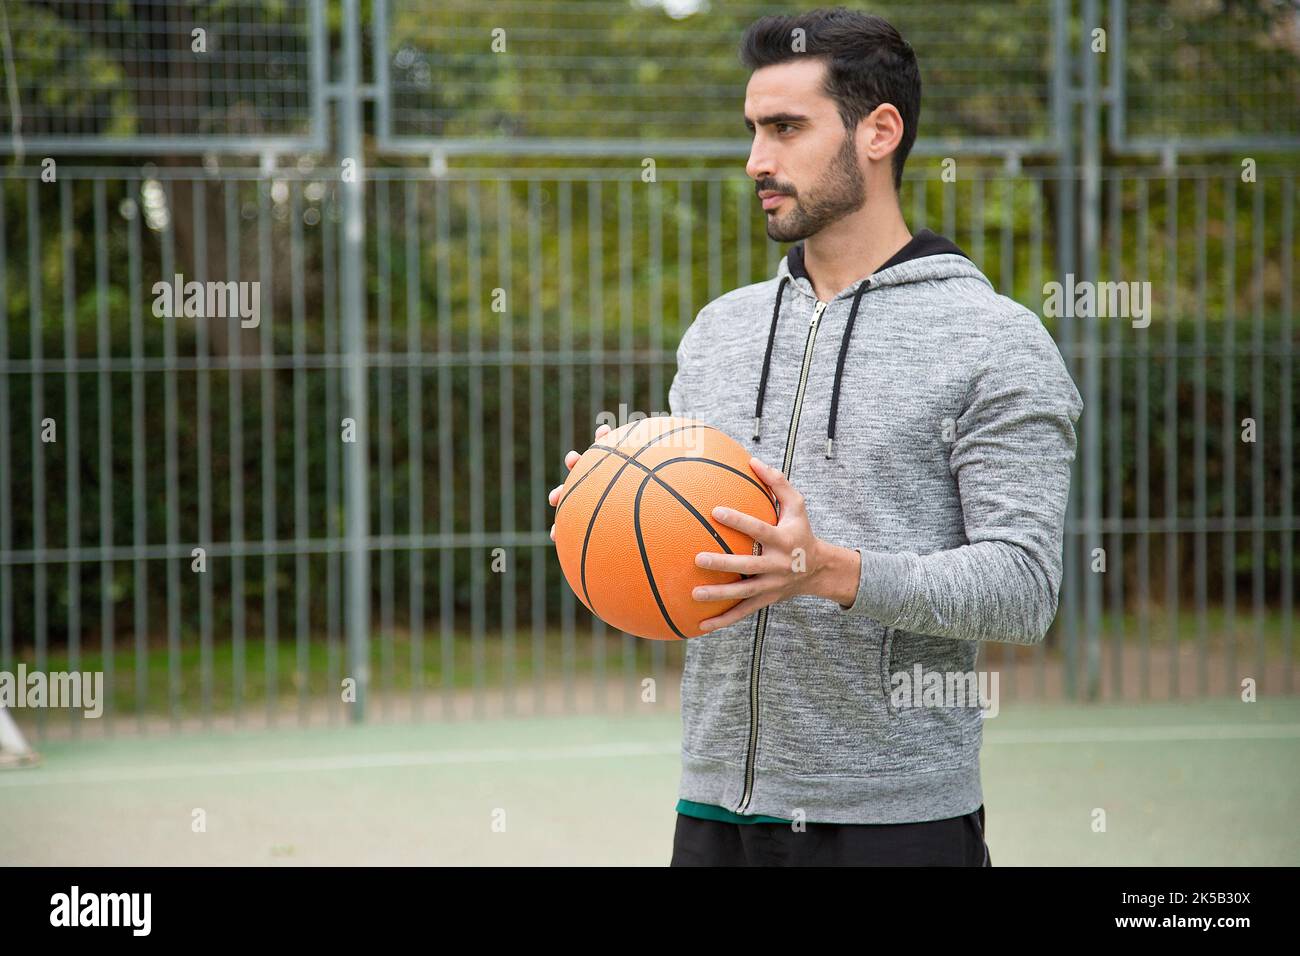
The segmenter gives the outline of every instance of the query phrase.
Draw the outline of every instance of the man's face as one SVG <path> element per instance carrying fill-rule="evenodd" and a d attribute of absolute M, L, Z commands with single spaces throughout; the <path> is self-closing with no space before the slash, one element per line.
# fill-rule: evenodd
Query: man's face
<path fill-rule="evenodd" d="M 745 124 L 755 135 L 746 169 L 761 197 L 771 191 L 782 195 L 763 200 L 768 238 L 780 242 L 792 242 L 807 238 L 862 207 L 867 195 L 853 136 L 845 130 L 833 101 L 822 92 L 822 80 L 826 67 L 823 60 L 811 58 L 758 69 L 752 74 L 746 90 Z"/>

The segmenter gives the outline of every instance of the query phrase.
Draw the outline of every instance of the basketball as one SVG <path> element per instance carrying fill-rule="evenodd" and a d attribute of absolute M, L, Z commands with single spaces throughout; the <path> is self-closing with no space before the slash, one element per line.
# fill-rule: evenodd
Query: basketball
<path fill-rule="evenodd" d="M 720 504 L 776 525 L 778 519 L 776 497 L 749 467 L 749 453 L 731 437 L 704 422 L 674 417 L 654 417 L 631 422 L 605 435 L 585 452 L 571 470 L 561 492 L 555 519 L 555 543 L 568 585 L 591 612 L 611 626 L 629 634 L 655 640 L 685 639 L 701 635 L 700 621 L 726 613 L 737 601 L 697 601 L 691 596 L 696 586 L 726 584 L 739 580 L 740 575 L 697 567 L 694 556 L 703 550 L 737 554 L 757 554 L 754 539 L 713 519 L 712 510 Z"/>

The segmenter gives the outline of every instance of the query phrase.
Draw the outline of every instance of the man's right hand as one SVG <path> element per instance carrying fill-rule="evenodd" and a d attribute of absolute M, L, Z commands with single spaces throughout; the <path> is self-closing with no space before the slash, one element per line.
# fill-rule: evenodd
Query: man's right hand
<path fill-rule="evenodd" d="M 566 469 L 571 470 L 582 455 L 576 450 L 569 450 L 564 459 Z M 552 508 L 558 505 L 563 487 L 563 483 L 551 490 L 548 496 L 548 501 Z M 608 424 L 602 424 L 596 429 L 593 441 L 597 441 L 612 430 Z M 553 522 L 550 531 L 550 538 L 555 541 L 555 526 Z"/>

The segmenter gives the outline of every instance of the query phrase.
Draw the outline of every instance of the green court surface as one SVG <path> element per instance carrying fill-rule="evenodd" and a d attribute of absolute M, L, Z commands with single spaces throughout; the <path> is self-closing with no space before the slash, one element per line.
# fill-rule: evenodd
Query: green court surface
<path fill-rule="evenodd" d="M 176 735 L 46 743 L 40 767 L 0 772 L 0 863 L 21 865 L 318 864 L 545 864 L 666 865 L 670 857 L 679 766 L 677 713 L 643 716 L 569 717 Z M 987 722 L 982 760 L 988 839 L 994 865 L 1297 865 L 1300 856 L 1300 699 L 1247 703 L 1228 701 L 1131 705 L 1013 706 Z M 193 832 L 196 809 L 204 812 L 207 832 Z M 1093 832 L 1099 810 L 1105 813 L 1105 832 Z"/>

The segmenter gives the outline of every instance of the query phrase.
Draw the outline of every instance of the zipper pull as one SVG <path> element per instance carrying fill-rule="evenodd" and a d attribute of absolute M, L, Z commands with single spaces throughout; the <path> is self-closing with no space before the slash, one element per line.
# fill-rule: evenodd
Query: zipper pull
<path fill-rule="evenodd" d="M 810 322 L 810 326 L 816 325 L 822 313 L 828 304 L 819 300 L 815 308 L 812 318 Z"/>

